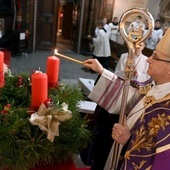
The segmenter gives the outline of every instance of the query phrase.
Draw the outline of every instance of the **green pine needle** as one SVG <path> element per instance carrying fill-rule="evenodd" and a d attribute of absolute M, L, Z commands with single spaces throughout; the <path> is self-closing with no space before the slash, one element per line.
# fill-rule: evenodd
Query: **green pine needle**
<path fill-rule="evenodd" d="M 61 85 L 57 88 L 49 89 L 49 97 L 53 102 L 53 107 L 60 108 L 62 103 L 64 102 L 68 104 L 68 109 L 72 112 L 73 116 L 72 118 L 66 121 L 61 123 L 59 127 L 59 137 L 56 136 L 53 143 L 48 140 L 46 132 L 43 131 L 37 126 L 32 125 L 29 121 L 30 116 L 28 112 L 30 106 L 31 96 L 31 88 L 30 75 L 26 74 L 17 75 L 11 75 L 5 74 L 5 86 L 0 89 L 0 134 L 1 138 L 0 143 L 0 169 L 7 167 L 12 170 L 27 170 L 35 165 L 40 163 L 47 164 L 51 163 L 55 160 L 56 161 L 61 162 L 65 161 L 71 157 L 75 154 L 79 153 L 82 148 L 86 147 L 90 139 L 91 134 L 87 127 L 85 119 L 81 117 L 77 109 L 77 105 L 80 100 L 84 100 L 84 97 L 77 85 Z"/>

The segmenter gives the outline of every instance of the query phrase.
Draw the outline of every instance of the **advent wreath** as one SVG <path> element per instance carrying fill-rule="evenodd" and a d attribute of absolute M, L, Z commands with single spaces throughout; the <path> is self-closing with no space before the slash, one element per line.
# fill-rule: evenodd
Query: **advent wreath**
<path fill-rule="evenodd" d="M 49 106 L 50 108 L 43 106 L 42 113 L 45 109 L 48 113 L 47 115 L 52 117 L 62 117 L 58 119 L 58 135 L 55 134 L 55 136 L 51 141 L 46 137 L 48 136 L 47 131 L 43 129 L 41 123 L 33 124 L 29 121 L 32 114 L 36 114 L 37 117 L 37 112 L 30 110 L 31 92 L 31 84 L 30 75 L 26 73 L 22 73 L 19 75 L 14 75 L 6 72 L 4 79 L 5 79 L 5 84 L 3 88 L 0 88 L 0 169 L 17 170 L 28 170 L 29 168 L 39 164 L 49 164 L 55 161 L 60 162 L 58 163 L 64 162 L 71 158 L 75 154 L 79 153 L 80 149 L 84 148 L 88 144 L 91 134 L 87 127 L 85 119 L 81 117 L 79 111 L 78 113 L 77 104 L 79 101 L 84 99 L 79 87 L 76 85 L 60 85 L 56 88 L 52 88 L 48 90 L 48 95 L 51 102 Z M 68 119 L 62 119 L 64 114 L 71 114 Z M 63 104 L 69 108 L 64 109 Z M 47 125 L 45 124 L 45 129 L 47 128 Z"/>

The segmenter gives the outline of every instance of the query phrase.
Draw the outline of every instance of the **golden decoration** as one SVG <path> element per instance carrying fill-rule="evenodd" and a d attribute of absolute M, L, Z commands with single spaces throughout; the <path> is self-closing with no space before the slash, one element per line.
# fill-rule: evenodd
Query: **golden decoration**
<path fill-rule="evenodd" d="M 151 91 L 152 85 L 153 84 L 149 84 L 145 86 L 139 86 L 139 93 L 142 94 L 147 94 L 150 89 Z"/>
<path fill-rule="evenodd" d="M 154 96 L 145 96 L 144 99 L 144 106 L 145 108 L 152 105 L 156 102 L 156 100 Z"/>
<path fill-rule="evenodd" d="M 68 107 L 69 106 L 65 103 L 62 104 L 63 108 L 59 110 L 60 109 L 56 109 L 48 108 L 42 103 L 37 113 L 32 114 L 29 120 L 34 125 L 38 125 L 41 130 L 47 132 L 47 139 L 48 139 L 52 142 L 54 141 L 54 137 L 57 136 L 59 136 L 59 128 L 60 122 L 64 122 L 69 119 L 72 118 L 72 112 L 67 109 Z"/>

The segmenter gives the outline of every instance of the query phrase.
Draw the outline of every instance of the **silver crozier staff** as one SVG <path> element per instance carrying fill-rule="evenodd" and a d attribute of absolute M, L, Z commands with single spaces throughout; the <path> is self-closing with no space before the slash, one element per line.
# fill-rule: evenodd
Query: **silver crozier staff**
<path fill-rule="evenodd" d="M 134 71 L 134 55 L 135 47 L 136 47 L 141 44 L 140 43 L 144 41 L 149 37 L 152 32 L 154 28 L 154 20 L 152 16 L 147 9 L 139 8 L 133 8 L 131 9 L 126 11 L 121 17 L 119 24 L 119 30 L 122 37 L 125 41 L 127 43 L 129 52 L 128 53 L 128 58 L 124 72 L 124 81 L 125 79 L 123 90 L 122 102 L 121 107 L 119 119 L 119 123 L 122 124 L 123 124 L 124 115 L 126 106 L 127 104 L 127 100 L 130 83 L 130 79 L 131 81 L 133 79 Z M 139 29 L 129 30 L 128 34 L 125 30 L 125 24 L 128 17 L 135 14 L 140 15 L 140 14 L 145 17 L 148 22 L 148 30 L 144 37 L 143 35 L 143 31 L 144 31 L 142 27 L 139 27 Z M 111 168 L 110 170 L 117 170 L 117 167 L 119 159 L 121 149 L 120 149 L 122 146 L 116 142 L 114 142 L 113 159 L 112 157 Z"/>

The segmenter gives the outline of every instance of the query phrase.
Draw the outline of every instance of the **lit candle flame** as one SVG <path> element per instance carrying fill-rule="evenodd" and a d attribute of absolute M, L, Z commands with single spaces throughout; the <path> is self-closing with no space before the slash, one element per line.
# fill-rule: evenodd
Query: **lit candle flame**
<path fill-rule="evenodd" d="M 58 54 L 57 53 L 57 49 L 54 50 L 54 55 Z"/>
<path fill-rule="evenodd" d="M 63 57 L 64 58 L 72 61 L 80 64 L 83 64 L 83 61 L 78 60 L 64 55 L 59 53 L 58 52 L 56 48 L 54 51 L 54 55 L 56 56 Z"/>

